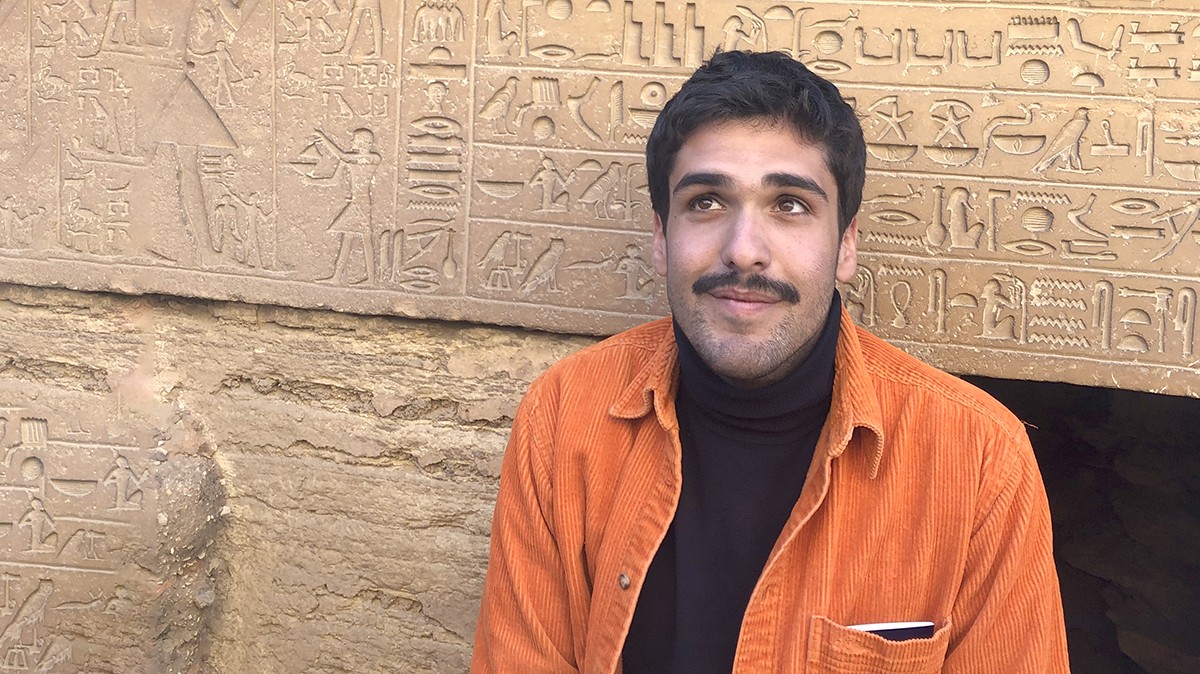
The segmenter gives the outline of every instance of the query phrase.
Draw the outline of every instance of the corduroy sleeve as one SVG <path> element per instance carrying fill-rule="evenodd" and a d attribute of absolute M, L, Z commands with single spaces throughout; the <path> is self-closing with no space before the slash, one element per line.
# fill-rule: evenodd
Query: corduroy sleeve
<path fill-rule="evenodd" d="M 1028 438 L 1022 429 L 1014 434 L 1003 433 L 996 439 L 994 452 L 984 458 L 980 513 L 970 542 L 964 577 L 952 613 L 952 634 L 943 674 L 1060 674 L 1069 672 L 1061 599 L 1053 557 L 1051 523 L 1045 491 Z"/>
<path fill-rule="evenodd" d="M 566 581 L 555 538 L 551 505 L 552 488 L 542 442 L 547 438 L 545 412 L 538 406 L 538 383 L 534 385 L 518 407 L 502 466 L 499 491 L 492 527 L 490 557 L 476 633 L 471 673 L 476 674 L 564 674 L 578 672 L 573 648 Z"/>

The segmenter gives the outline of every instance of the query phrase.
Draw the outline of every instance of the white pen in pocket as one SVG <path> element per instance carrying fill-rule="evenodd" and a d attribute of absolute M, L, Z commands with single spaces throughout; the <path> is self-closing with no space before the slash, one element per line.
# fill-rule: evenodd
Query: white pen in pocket
<path fill-rule="evenodd" d="M 848 628 L 860 631 L 868 632 L 892 641 L 904 641 L 912 639 L 931 638 L 935 632 L 934 623 L 926 621 L 911 621 L 909 622 L 889 622 L 852 625 Z"/>

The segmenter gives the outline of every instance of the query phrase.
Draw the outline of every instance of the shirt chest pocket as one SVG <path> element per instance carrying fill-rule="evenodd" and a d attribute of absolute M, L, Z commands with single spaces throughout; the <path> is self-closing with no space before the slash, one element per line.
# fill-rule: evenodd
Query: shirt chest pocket
<path fill-rule="evenodd" d="M 949 641 L 949 623 L 944 620 L 931 638 L 902 641 L 890 641 L 879 636 L 840 625 L 822 616 L 814 616 L 811 622 L 806 671 L 810 674 L 935 674 L 941 671 Z"/>

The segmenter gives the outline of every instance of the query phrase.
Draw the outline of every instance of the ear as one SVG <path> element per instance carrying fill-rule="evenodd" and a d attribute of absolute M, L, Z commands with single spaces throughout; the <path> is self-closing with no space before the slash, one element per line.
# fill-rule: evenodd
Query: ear
<path fill-rule="evenodd" d="M 837 265 L 835 274 L 838 281 L 846 283 L 852 280 L 855 274 L 857 266 L 857 241 L 858 237 L 857 216 L 851 221 L 842 235 L 839 248 Z"/>
<path fill-rule="evenodd" d="M 667 247 L 664 223 L 656 212 L 654 216 L 653 241 L 653 246 L 652 255 L 655 271 L 661 276 L 667 276 Z"/>

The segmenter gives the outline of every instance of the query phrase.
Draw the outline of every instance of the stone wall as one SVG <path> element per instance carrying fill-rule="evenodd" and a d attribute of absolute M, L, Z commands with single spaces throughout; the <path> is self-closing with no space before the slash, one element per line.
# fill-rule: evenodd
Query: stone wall
<path fill-rule="evenodd" d="M 158 297 L 131 298 L 0 285 L 0 446 L 9 458 L 0 488 L 4 576 L 0 657 L 29 664 L 12 671 L 231 672 L 465 672 L 486 558 L 495 481 L 513 410 L 527 383 L 550 363 L 593 340 L 508 329 Z"/>
<path fill-rule="evenodd" d="M 654 0 L 381 0 L 378 12 L 359 0 L 0 0 L 0 285 L 0 475 L 0 665 L 5 671 L 302 672 L 464 671 L 482 575 L 496 474 L 512 411 L 524 387 L 544 367 L 593 338 L 666 311 L 659 282 L 648 267 L 650 214 L 641 144 L 666 98 L 714 47 L 783 50 L 837 81 L 863 117 L 870 154 L 858 276 L 842 289 L 855 319 L 929 361 L 963 372 L 1195 395 L 1199 273 L 1200 15 L 1190 1 L 949 2 L 671 3 Z M 1093 494 L 1057 491 L 1062 512 L 1105 510 L 1155 543 L 1105 567 L 1092 556 L 1112 539 L 1068 536 L 1061 555 L 1099 609 L 1127 655 L 1149 671 L 1186 671 L 1196 653 L 1154 639 L 1179 618 L 1162 594 L 1180 597 L 1192 560 L 1137 567 L 1166 547 L 1156 511 L 1191 512 L 1176 484 L 1145 497 L 1121 491 L 1097 506 Z M 1093 438 L 1107 468 L 1063 480 L 1144 485 L 1140 465 L 1103 438 Z M 1148 453 L 1175 466 L 1183 457 Z"/>
<path fill-rule="evenodd" d="M 649 263 L 651 208 L 642 145 L 668 97 L 714 49 L 782 50 L 838 83 L 863 120 L 869 158 L 862 214 L 860 270 L 844 290 L 855 319 L 938 365 L 961 372 L 1197 395 L 1193 377 L 1200 317 L 1200 158 L 1200 13 L 1191 0 L 1058 2 L 884 2 L 734 3 L 649 0 L 65 0 L 6 0 L 0 11 L 0 281 L 129 293 L 159 293 L 279 305 L 505 324 L 584 334 L 607 334 L 666 312 L 661 286 Z"/>

